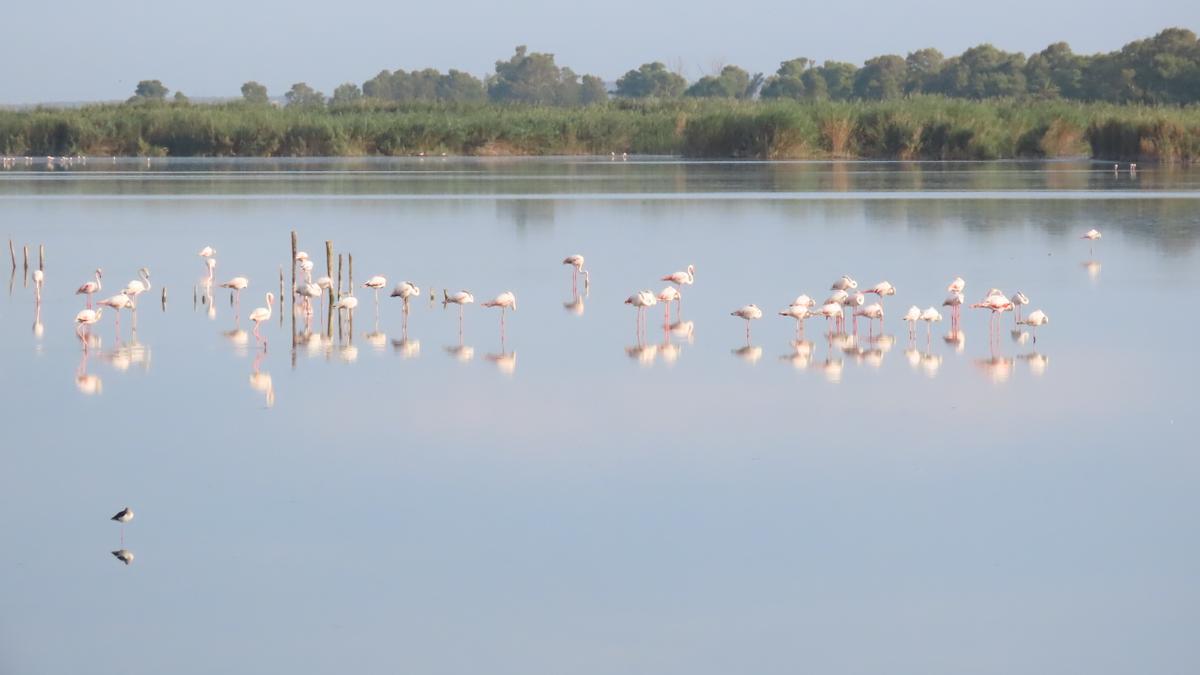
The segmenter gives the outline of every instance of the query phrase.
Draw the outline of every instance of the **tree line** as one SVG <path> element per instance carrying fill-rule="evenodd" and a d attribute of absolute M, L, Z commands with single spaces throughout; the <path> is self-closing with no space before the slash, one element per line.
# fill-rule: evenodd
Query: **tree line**
<path fill-rule="evenodd" d="M 626 99 L 712 98 L 817 101 L 888 100 L 923 94 L 978 100 L 1002 97 L 1039 100 L 1058 99 L 1111 103 L 1186 104 L 1200 102 L 1200 41 L 1194 31 L 1169 27 L 1153 37 L 1128 43 L 1118 51 L 1091 55 L 1075 54 L 1066 42 L 1057 42 L 1030 56 L 983 44 L 948 58 L 935 48 L 918 49 L 904 56 L 889 54 L 868 59 L 862 66 L 836 61 L 817 62 L 804 56 L 782 62 L 774 74 L 753 73 L 732 64 L 692 82 L 660 62 L 646 63 L 621 75 L 611 90 L 601 78 L 558 65 L 553 54 L 533 52 L 520 45 L 509 59 L 496 62 L 494 72 L 483 79 L 459 70 L 384 70 L 362 83 L 344 82 L 329 96 L 300 81 L 283 95 L 287 106 L 299 108 L 339 108 L 368 106 L 375 102 L 510 103 L 559 106 L 588 105 L 607 101 L 611 96 Z M 165 102 L 169 90 L 158 80 L 140 81 L 130 103 Z M 253 81 L 242 84 L 242 98 L 250 104 L 269 104 L 268 88 Z M 185 104 L 188 98 L 177 91 L 174 101 Z"/>

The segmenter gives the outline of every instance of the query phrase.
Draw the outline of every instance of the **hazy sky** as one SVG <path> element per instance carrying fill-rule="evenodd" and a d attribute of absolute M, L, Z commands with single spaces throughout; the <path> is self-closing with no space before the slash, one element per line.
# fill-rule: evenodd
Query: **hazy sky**
<path fill-rule="evenodd" d="M 10 103 L 124 98 L 140 79 L 157 79 L 192 96 L 237 95 L 241 82 L 256 78 L 277 95 L 300 80 L 327 92 L 344 80 L 360 83 L 384 68 L 456 67 L 482 76 L 517 44 L 557 54 L 559 63 L 610 79 L 650 59 L 683 65 L 690 79 L 709 72 L 719 63 L 735 63 L 753 71 L 772 72 L 781 60 L 798 56 L 859 62 L 870 56 L 934 46 L 951 55 L 982 41 L 1027 53 L 1064 39 L 1080 52 L 1107 51 L 1171 25 L 1200 29 L 1200 4 L 1192 0 L 1158 0 L 1129 6 L 1114 17 L 1111 4 L 1085 0 L 1015 0 L 973 4 L 958 0 L 852 0 L 840 3 L 745 0 L 741 2 L 613 0 L 593 3 L 556 3 L 543 0 L 467 0 L 413 3 L 391 0 L 342 0 L 338 2 L 284 2 L 276 0 L 126 0 L 120 3 L 68 0 L 50 3 L 24 0 L 6 10 L 5 67 L 0 70 L 0 101 Z"/>

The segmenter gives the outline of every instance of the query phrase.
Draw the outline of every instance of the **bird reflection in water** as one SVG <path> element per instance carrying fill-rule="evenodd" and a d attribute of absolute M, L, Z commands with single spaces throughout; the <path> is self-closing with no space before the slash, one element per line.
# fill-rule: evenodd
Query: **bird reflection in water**
<path fill-rule="evenodd" d="M 260 370 L 262 362 L 266 354 L 265 349 L 258 351 L 252 363 L 252 372 L 249 377 L 249 383 L 252 389 L 260 393 L 264 396 L 266 407 L 270 408 L 274 406 L 275 398 L 271 374 Z"/>
<path fill-rule="evenodd" d="M 87 373 L 87 369 L 90 350 L 85 349 L 82 353 L 80 362 L 75 373 L 75 381 L 77 389 L 82 393 L 86 395 L 94 395 L 102 393 L 102 383 L 101 378 L 97 375 Z"/>
<path fill-rule="evenodd" d="M 784 361 L 789 363 L 795 368 L 801 370 L 807 369 L 811 365 L 813 353 L 813 342 L 806 340 L 794 340 L 789 343 L 792 349 L 790 352 L 779 357 L 779 361 Z"/>
<path fill-rule="evenodd" d="M 388 343 L 387 335 L 380 330 L 379 326 L 378 309 L 377 310 L 373 330 L 364 336 L 367 341 L 370 345 L 373 351 L 377 352 L 381 352 L 385 351 Z"/>
<path fill-rule="evenodd" d="M 672 337 L 683 340 L 690 345 L 694 344 L 694 321 L 689 320 L 687 321 L 677 321 L 669 326 L 669 331 Z"/>
<path fill-rule="evenodd" d="M 237 356 L 246 356 L 248 352 L 249 333 L 241 328 L 236 328 L 220 333 L 232 345 Z"/>
<path fill-rule="evenodd" d="M 1010 335 L 1013 342 L 1019 345 L 1024 345 L 1030 340 L 1030 334 L 1026 331 L 1019 329 L 1014 329 L 1010 331 Z"/>
<path fill-rule="evenodd" d="M 825 379 L 830 383 L 836 384 L 841 382 L 844 366 L 842 358 L 836 358 L 831 355 L 821 364 L 821 372 Z"/>
<path fill-rule="evenodd" d="M 327 338 L 323 333 L 310 331 L 302 334 L 298 339 L 298 344 L 303 345 L 306 355 L 310 358 L 322 357 L 327 357 L 331 354 L 332 346 L 332 340 Z"/>
<path fill-rule="evenodd" d="M 453 345 L 445 346 L 443 350 L 457 361 L 461 363 L 466 363 L 474 359 L 474 351 L 473 347 L 463 344 L 461 334 L 458 345 Z"/>
<path fill-rule="evenodd" d="M 1090 281 L 1097 282 L 1100 277 L 1102 266 L 1100 262 L 1095 260 L 1089 260 L 1080 264 L 1085 270 Z"/>
<path fill-rule="evenodd" d="M 41 310 L 42 308 L 40 300 L 35 303 L 35 314 L 32 329 L 33 333 L 36 338 L 41 338 L 44 334 L 44 325 L 41 319 Z M 40 343 L 39 345 L 39 351 L 40 349 Z"/>
<path fill-rule="evenodd" d="M 1035 351 L 1028 353 L 1019 355 L 1018 358 L 1026 362 L 1032 375 L 1036 376 L 1040 376 L 1044 374 L 1048 366 L 1049 357 Z"/>
<path fill-rule="evenodd" d="M 944 342 L 948 345 L 953 347 L 954 351 L 959 354 L 963 353 L 965 349 L 966 333 L 960 328 L 953 329 L 943 337 Z"/>
<path fill-rule="evenodd" d="M 625 347 L 625 353 L 632 359 L 636 360 L 639 365 L 643 367 L 647 367 L 653 364 L 657 356 L 658 349 L 658 345 L 639 342 L 638 344 Z"/>
<path fill-rule="evenodd" d="M 994 383 L 998 384 L 1006 382 L 1010 379 L 1013 369 L 1014 359 L 1010 357 L 1005 357 L 993 348 L 990 358 L 985 359 L 981 358 L 975 360 L 975 365 Z"/>
<path fill-rule="evenodd" d="M 120 562 L 127 566 L 132 563 L 135 557 L 133 552 L 123 548 L 112 552 L 111 555 L 115 557 Z"/>
<path fill-rule="evenodd" d="M 763 350 L 760 346 L 749 344 L 743 346 L 732 350 L 731 353 L 743 360 L 753 365 L 757 363 L 761 358 L 763 354 Z"/>
<path fill-rule="evenodd" d="M 941 366 L 943 360 L 941 356 L 933 354 L 930 352 L 926 352 L 920 355 L 920 367 L 923 373 L 928 377 L 932 379 L 936 376 Z"/>
<path fill-rule="evenodd" d="M 510 375 L 514 373 L 517 365 L 517 353 L 514 351 L 506 353 L 494 354 L 489 353 L 484 357 L 489 361 L 495 364 L 500 371 L 506 375 Z"/>
<path fill-rule="evenodd" d="M 562 302 L 564 310 L 573 315 L 578 316 L 583 316 L 585 311 L 585 306 L 583 297 L 577 294 L 568 301 Z"/>

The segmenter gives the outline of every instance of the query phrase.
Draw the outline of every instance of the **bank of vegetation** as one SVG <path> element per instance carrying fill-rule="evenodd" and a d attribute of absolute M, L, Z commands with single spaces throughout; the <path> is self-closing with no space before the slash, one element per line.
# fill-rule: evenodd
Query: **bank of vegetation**
<path fill-rule="evenodd" d="M 798 158 L 981 159 L 1081 156 L 1130 161 L 1190 162 L 1200 157 L 1200 42 L 1192 31 L 1174 28 L 1108 53 L 1078 56 L 1063 42 L 1028 57 L 984 44 L 947 59 L 935 49 L 875 57 L 861 65 L 790 58 L 770 77 L 728 65 L 691 83 L 661 63 L 647 63 L 625 73 L 611 88 L 595 75 L 580 75 L 555 63 L 553 55 L 518 49 L 484 79 L 456 70 L 383 71 L 360 84 L 345 82 L 328 97 L 303 82 L 294 84 L 279 102 L 258 82 L 243 83 L 239 100 L 197 105 L 157 80 L 142 80 L 127 103 L 60 109 L 0 110 L 0 152 L 7 155 L 304 156 L 332 155 L 671 154 L 697 157 Z"/>

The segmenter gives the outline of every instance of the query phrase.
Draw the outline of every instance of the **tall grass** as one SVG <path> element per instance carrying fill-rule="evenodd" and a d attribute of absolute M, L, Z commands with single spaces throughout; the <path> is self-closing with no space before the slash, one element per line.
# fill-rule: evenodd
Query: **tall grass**
<path fill-rule="evenodd" d="M 448 154 L 457 155 L 568 154 L 673 154 L 697 157 L 794 158 L 980 159 L 1080 156 L 1137 161 L 1187 162 L 1200 158 L 1200 108 L 1126 106 L 1058 101 L 968 100 L 916 96 L 910 99 L 876 102 L 615 101 L 602 105 L 575 108 L 512 106 L 485 104 L 367 104 L 312 110 L 281 109 L 241 104 L 195 105 L 106 105 L 69 109 L 0 110 L 0 153 L 11 155 L 299 156 Z"/>

